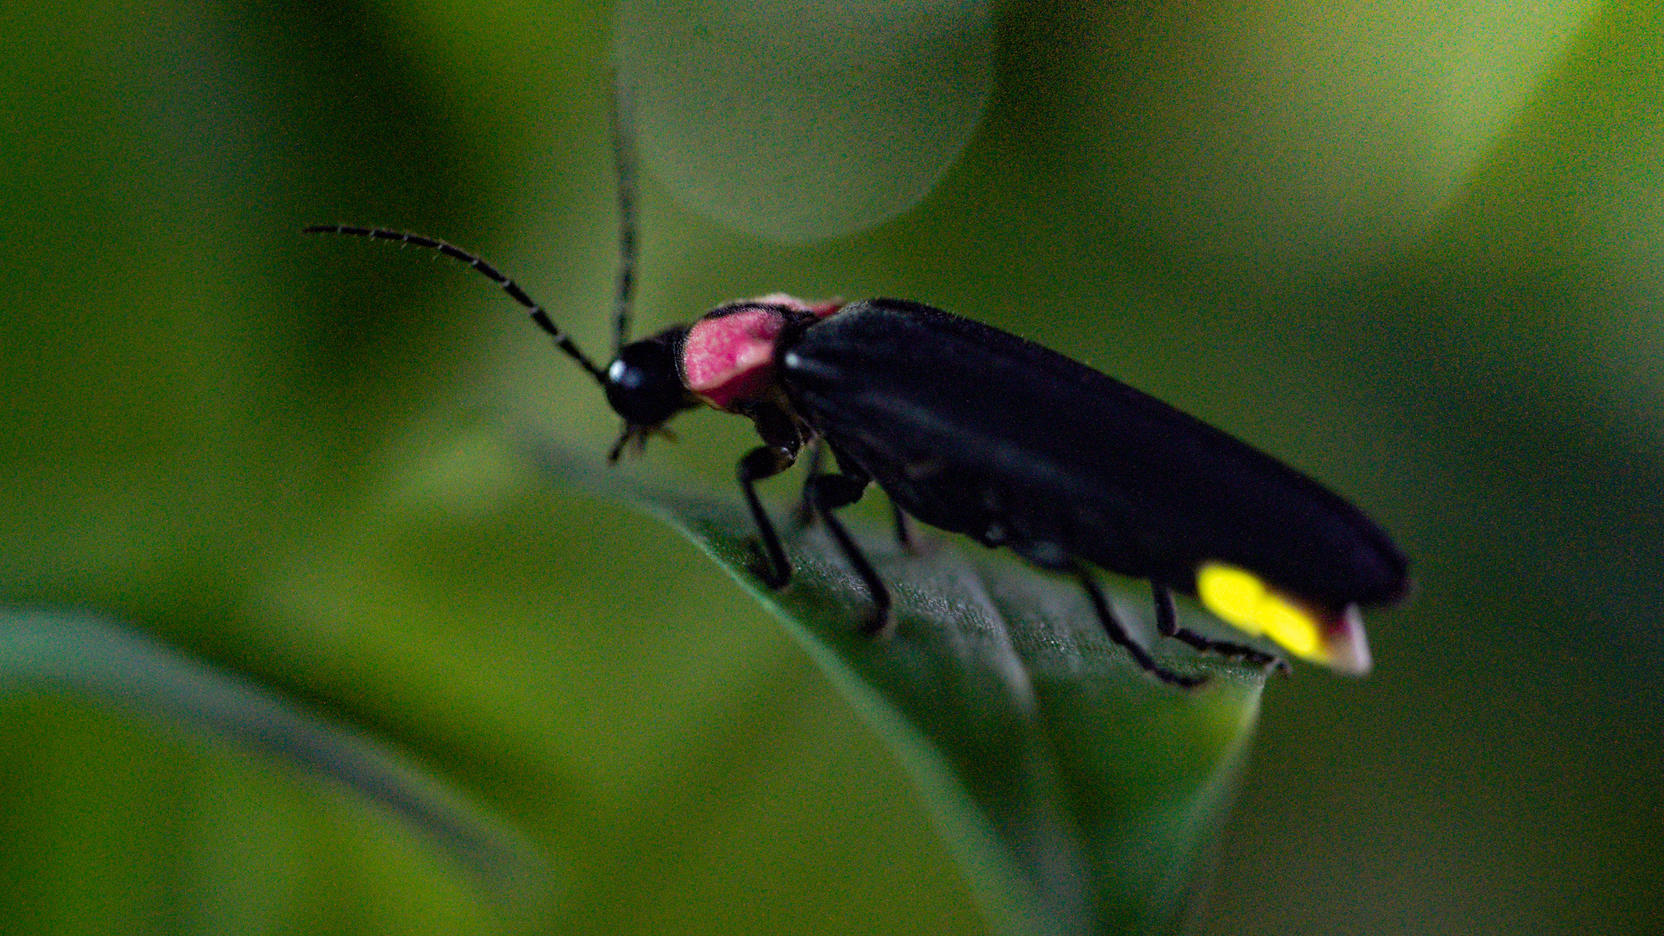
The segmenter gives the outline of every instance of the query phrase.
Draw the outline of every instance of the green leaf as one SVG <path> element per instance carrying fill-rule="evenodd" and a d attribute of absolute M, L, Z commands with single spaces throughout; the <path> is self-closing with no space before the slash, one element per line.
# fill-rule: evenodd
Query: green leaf
<path fill-rule="evenodd" d="M 752 571 L 759 559 L 753 526 L 738 497 L 718 499 L 551 451 L 543 460 L 563 480 L 628 501 L 683 533 L 770 609 L 893 749 L 915 778 L 929 808 L 997 922 L 1011 932 L 1057 934 L 1161 932 L 1177 924 L 1199 865 L 1211 850 L 1257 715 L 1264 675 L 1253 669 L 1158 646 L 1169 666 L 1205 669 L 1212 678 L 1198 690 L 1174 689 L 1148 676 L 1103 634 L 1076 582 L 1042 574 L 1002 555 L 982 552 L 960 540 L 920 530 L 913 552 L 903 551 L 889 530 L 852 518 L 851 529 L 895 595 L 893 632 L 876 640 L 861 636 L 856 625 L 868 606 L 866 594 L 822 528 L 779 524 L 795 571 L 787 589 L 770 592 Z M 1149 600 L 1111 592 L 1123 620 L 1143 620 Z"/>
<path fill-rule="evenodd" d="M 421 833 L 474 877 L 504 910 L 526 911 L 542 899 L 551 883 L 546 862 L 534 845 L 448 788 L 445 783 L 352 731 L 318 716 L 243 677 L 203 663 L 161 643 L 95 616 L 62 612 L 0 609 L 0 694 L 43 688 L 74 693 L 106 704 L 133 708 L 210 738 L 269 754 L 302 770 L 333 781 L 380 805 Z"/>

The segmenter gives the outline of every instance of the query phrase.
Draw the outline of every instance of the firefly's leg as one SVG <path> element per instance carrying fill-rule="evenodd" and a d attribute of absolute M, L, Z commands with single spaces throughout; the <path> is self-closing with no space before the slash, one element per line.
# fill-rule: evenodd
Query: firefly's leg
<path fill-rule="evenodd" d="M 1072 569 L 1086 592 L 1100 622 L 1110 638 L 1125 649 L 1141 667 L 1162 681 L 1183 688 L 1194 687 L 1206 681 L 1206 677 L 1181 675 L 1160 666 L 1144 649 L 1134 642 L 1114 613 L 1096 581 L 1087 569 L 1077 564 Z"/>
<path fill-rule="evenodd" d="M 782 447 L 761 446 L 747 453 L 737 465 L 737 477 L 759 535 L 767 567 L 759 571 L 759 576 L 770 589 L 782 589 L 790 581 L 791 569 L 778 534 L 762 505 L 756 491 L 756 482 L 774 476 L 792 465 L 796 453 Z"/>
<path fill-rule="evenodd" d="M 902 509 L 892 501 L 891 506 L 895 535 L 898 543 L 905 551 L 912 552 L 914 545 L 908 520 Z M 824 440 L 818 438 L 811 444 L 806 474 L 811 478 L 821 474 L 826 450 Z M 799 526 L 806 527 L 814 522 L 814 512 L 808 497 L 806 488 L 805 496 L 799 503 L 794 518 Z"/>
<path fill-rule="evenodd" d="M 895 534 L 899 545 L 906 551 L 910 553 L 914 551 L 914 545 L 909 522 L 905 513 L 892 500 L 891 505 L 893 517 Z"/>
<path fill-rule="evenodd" d="M 867 636 L 876 636 L 884 630 L 889 621 L 891 595 L 868 560 L 833 511 L 858 501 L 870 481 L 866 477 L 850 474 L 823 474 L 810 476 L 805 486 L 805 499 L 824 523 L 843 554 L 869 592 L 873 603 L 872 613 L 861 629 Z"/>
<path fill-rule="evenodd" d="M 1240 658 L 1251 665 L 1288 671 L 1288 666 L 1281 658 L 1254 648 L 1232 642 L 1216 640 L 1197 633 L 1178 624 L 1171 590 L 1159 583 L 1151 581 L 1157 628 L 1162 636 L 1177 639 L 1200 651 L 1228 657 Z"/>
<path fill-rule="evenodd" d="M 826 447 L 822 439 L 817 438 L 809 445 L 806 476 L 811 478 L 822 473 Z M 808 498 L 807 490 L 795 509 L 793 520 L 799 528 L 807 527 L 814 522 L 814 512 Z"/>

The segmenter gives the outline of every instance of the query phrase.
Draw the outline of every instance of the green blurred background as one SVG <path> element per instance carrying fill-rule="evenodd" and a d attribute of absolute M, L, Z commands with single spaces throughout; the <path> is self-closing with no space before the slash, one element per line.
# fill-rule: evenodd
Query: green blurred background
<path fill-rule="evenodd" d="M 600 458 L 614 429 L 592 386 L 483 285 L 419 254 L 298 236 L 310 221 L 372 222 L 437 233 L 480 250 L 514 274 L 594 353 L 604 353 L 615 250 L 606 100 L 610 8 L 576 4 L 462 6 L 392 0 L 311 8 L 277 3 L 11 4 L 0 15 L 1 384 L 0 603 L 99 610 L 381 739 L 528 833 L 549 858 L 546 887 L 503 903 L 383 809 L 291 765 L 95 699 L 12 686 L 0 704 L 0 926 L 19 933 L 982 932 L 987 925 L 902 772 L 773 622 L 679 537 L 615 504 L 564 492 L 517 455 L 516 433 L 538 430 Z M 1664 586 L 1664 10 L 1652 3 L 1120 5 L 1043 2 L 995 8 L 992 94 L 963 155 L 918 206 L 890 222 L 807 244 L 734 231 L 689 208 L 671 139 L 644 188 L 643 328 L 685 319 L 724 299 L 764 292 L 915 297 L 1040 340 L 1195 412 L 1318 476 L 1372 510 L 1413 556 L 1419 591 L 1408 607 L 1371 618 L 1377 672 L 1358 682 L 1306 668 L 1268 688 L 1259 735 L 1214 876 L 1187 924 L 1191 933 L 1645 933 L 1664 919 L 1664 728 L 1659 625 Z M 739 421 L 696 413 L 637 467 L 724 487 L 747 430 Z"/>

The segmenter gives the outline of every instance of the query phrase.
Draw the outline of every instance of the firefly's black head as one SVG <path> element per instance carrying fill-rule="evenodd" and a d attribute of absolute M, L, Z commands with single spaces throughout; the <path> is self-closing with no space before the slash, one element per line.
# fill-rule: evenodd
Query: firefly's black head
<path fill-rule="evenodd" d="M 688 393 L 676 362 L 687 328 L 678 325 L 649 338 L 624 345 L 605 371 L 603 386 L 608 404 L 625 422 L 624 430 L 609 456 L 616 461 L 626 445 L 632 443 L 639 449 L 648 435 L 661 430 L 664 424 L 679 412 L 699 404 L 699 400 Z"/>

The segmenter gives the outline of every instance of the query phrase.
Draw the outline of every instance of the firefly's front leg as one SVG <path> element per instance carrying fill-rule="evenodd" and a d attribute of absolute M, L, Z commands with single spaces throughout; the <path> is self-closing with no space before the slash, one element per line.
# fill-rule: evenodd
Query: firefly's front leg
<path fill-rule="evenodd" d="M 767 567 L 757 572 L 768 588 L 776 590 L 784 587 L 790 580 L 791 568 L 776 530 L 757 494 L 755 483 L 783 472 L 795 462 L 796 448 L 764 445 L 751 450 L 737 464 L 737 477 L 758 533 Z"/>

